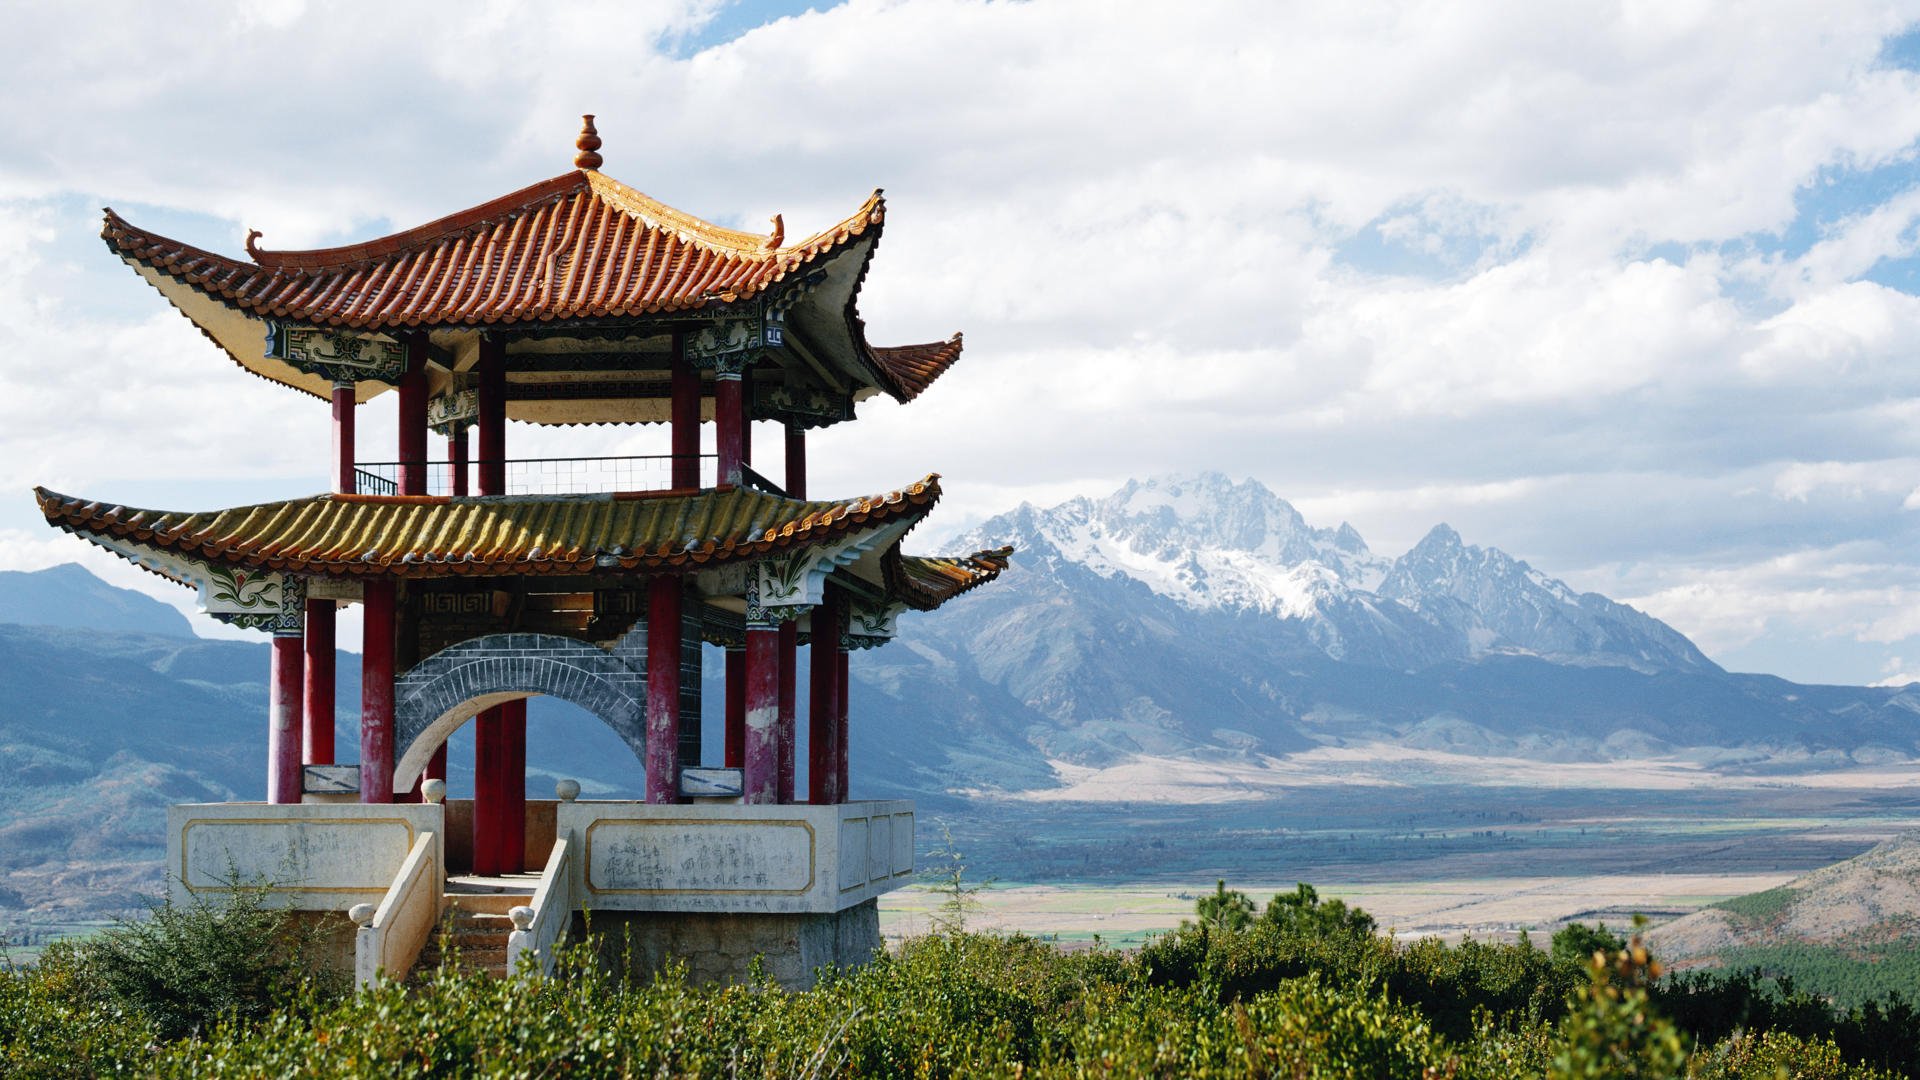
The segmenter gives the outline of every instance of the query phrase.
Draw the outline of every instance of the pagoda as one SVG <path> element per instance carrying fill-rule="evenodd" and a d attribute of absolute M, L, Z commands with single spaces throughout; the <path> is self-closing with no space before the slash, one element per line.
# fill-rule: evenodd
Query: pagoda
<path fill-rule="evenodd" d="M 941 497 L 937 474 L 861 498 L 814 499 L 806 481 L 807 431 L 853 420 L 859 402 L 879 395 L 912 402 L 961 356 L 962 337 L 896 348 L 869 345 L 856 304 L 886 219 L 880 191 L 835 225 L 790 243 L 778 215 L 765 236 L 721 227 L 666 206 L 602 174 L 601 141 L 587 116 L 572 171 L 419 227 L 344 248 L 268 251 L 251 232 L 245 261 L 199 250 L 105 212 L 105 243 L 245 371 L 331 404 L 331 492 L 223 510 L 180 512 L 127 507 L 36 489 L 47 521 L 196 592 L 209 616 L 272 634 L 264 802 L 176 806 L 170 810 L 168 872 L 175 896 L 220 892 L 251 873 L 271 883 L 274 902 L 338 925 L 360 979 L 406 975 L 452 915 L 500 927 L 508 964 L 524 952 L 543 965 L 588 910 L 595 934 L 618 930 L 649 965 L 677 954 L 701 977 L 734 977 L 757 952 L 789 983 L 823 963 L 859 963 L 878 942 L 876 897 L 912 875 L 912 804 L 848 800 L 848 651 L 885 644 L 903 612 L 928 611 L 1000 574 L 1011 549 L 937 558 L 903 554 L 901 541 Z M 579 799 L 579 784 L 561 781 L 554 800 L 526 799 L 526 698 L 544 693 L 576 704 L 615 731 L 644 773 L 645 802 Z M 507 420 L 540 425 L 665 424 L 667 452 L 646 457 L 513 458 Z M 361 618 L 363 651 L 357 763 L 340 763 L 335 742 L 336 621 Z M 701 645 L 726 648 L 724 747 L 701 745 Z M 393 391 L 398 446 L 370 454 L 355 442 L 356 412 Z M 446 741 L 474 722 L 473 799 L 445 799 Z M 800 649 L 808 651 L 806 790 L 795 791 Z M 753 421 L 777 423 L 781 444 L 753 452 Z"/>

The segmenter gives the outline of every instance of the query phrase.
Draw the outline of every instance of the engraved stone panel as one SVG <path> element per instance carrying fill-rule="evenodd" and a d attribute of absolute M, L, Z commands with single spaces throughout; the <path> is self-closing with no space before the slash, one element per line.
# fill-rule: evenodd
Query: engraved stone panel
<path fill-rule="evenodd" d="M 811 887 L 815 874 L 813 832 L 806 822 L 792 820 L 732 821 L 601 819 L 587 829 L 587 887 L 596 892 L 631 893 L 752 893 L 797 894 Z"/>
<path fill-rule="evenodd" d="M 317 821 L 263 819 L 189 820 L 182 831 L 180 881 L 191 891 L 225 890 L 235 878 L 243 882 L 259 879 L 308 891 L 385 892 L 395 868 L 405 859 L 414 839 L 414 828 L 405 819 Z"/>

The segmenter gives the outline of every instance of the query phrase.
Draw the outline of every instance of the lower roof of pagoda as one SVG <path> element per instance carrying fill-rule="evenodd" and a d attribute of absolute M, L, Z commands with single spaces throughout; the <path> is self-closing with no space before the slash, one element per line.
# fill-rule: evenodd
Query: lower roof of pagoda
<path fill-rule="evenodd" d="M 132 546 L 226 567 L 317 576 L 423 579 L 468 576 L 540 576 L 619 572 L 684 572 L 832 543 L 884 526 L 910 527 L 928 513 L 941 494 L 936 474 L 886 494 L 836 501 L 798 500 L 742 486 L 699 491 L 546 497 L 498 496 L 493 497 L 321 495 L 207 512 L 156 511 L 80 499 L 38 488 L 35 495 L 49 523 L 118 551 Z M 919 592 L 902 598 L 916 608 Z"/>

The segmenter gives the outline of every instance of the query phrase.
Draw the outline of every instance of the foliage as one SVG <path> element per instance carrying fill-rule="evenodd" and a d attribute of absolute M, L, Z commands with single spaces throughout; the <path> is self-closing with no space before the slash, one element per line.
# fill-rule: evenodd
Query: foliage
<path fill-rule="evenodd" d="M 0 973 L 0 1074 L 25 1077 L 90 1075 L 353 1077 L 447 1076 L 1024 1077 L 1370 1077 L 1469 1080 L 1530 1076 L 1686 1076 L 1703 1080 L 1755 1080 L 1781 1075 L 1857 1080 L 1920 1074 L 1906 1054 L 1920 1035 L 1913 1011 L 1897 1000 L 1845 1013 L 1760 975 L 1656 980 L 1656 965 L 1635 942 L 1604 952 L 1601 964 L 1574 951 L 1602 929 L 1566 935 L 1561 960 L 1525 944 L 1420 940 L 1404 946 L 1366 931 L 1365 915 L 1296 888 L 1237 930 L 1202 918 L 1130 955 L 1103 949 L 1069 954 L 1034 939 L 949 932 L 916 939 L 854 971 L 824 971 L 813 989 L 793 994 L 756 975 L 740 986 L 692 986 L 681 967 L 644 983 L 622 983 L 585 948 L 564 952 L 554 976 L 503 980 L 441 968 L 411 985 L 387 982 L 343 996 L 309 982 L 298 993 L 267 993 L 270 1009 L 204 1004 L 218 1020 L 163 1032 L 160 1018 L 109 990 L 100 965 L 81 948 L 58 946 L 40 967 Z"/>
<path fill-rule="evenodd" d="M 1254 901 L 1244 893 L 1226 888 L 1224 879 L 1218 879 L 1215 894 L 1200 897 L 1196 902 L 1196 913 L 1199 924 L 1213 930 L 1228 931 L 1243 931 L 1252 924 L 1255 907 Z"/>
<path fill-rule="evenodd" d="M 1261 918 L 1283 932 L 1317 935 L 1342 934 L 1373 935 L 1378 927 L 1370 915 L 1337 899 L 1321 900 L 1313 886 L 1300 882 L 1293 893 L 1276 894 L 1269 902 Z"/>
<path fill-rule="evenodd" d="M 1746 922 L 1764 922 L 1781 914 L 1799 898 L 1801 891 L 1787 886 L 1782 886 L 1724 900 L 1710 906 L 1727 911 Z"/>
<path fill-rule="evenodd" d="M 161 1038 L 171 1039 L 193 1034 L 226 1017 L 256 1022 L 300 990 L 307 973 L 310 942 L 293 921 L 290 912 L 268 907 L 269 885 L 232 882 L 222 898 L 210 900 L 196 894 L 187 903 L 151 902 L 146 919 L 125 921 L 77 946 L 73 959 L 86 970 L 106 999 L 122 1010 L 147 1018 Z"/>
<path fill-rule="evenodd" d="M 1608 930 L 1603 922 L 1591 928 L 1580 922 L 1571 922 L 1552 936 L 1550 948 L 1552 959 L 1558 963 L 1571 964 L 1584 969 L 1595 953 L 1614 954 L 1627 947 L 1627 940 Z"/>
<path fill-rule="evenodd" d="M 1589 983 L 1579 991 L 1575 1005 L 1559 1025 L 1560 1044 L 1548 1068 L 1548 1080 L 1573 1080 L 1577 1078 L 1659 1078 L 1665 1080 L 1680 1076 L 1689 1058 L 1679 1030 L 1653 1008 L 1648 990 L 1661 973 L 1636 936 L 1626 947 L 1611 956 L 1596 952 L 1588 965 Z"/>
<path fill-rule="evenodd" d="M 1690 1080 L 1774 1080 L 1783 1076 L 1798 1080 L 1882 1080 L 1895 1075 L 1878 1069 L 1848 1063 L 1836 1045 L 1828 1040 L 1806 1040 L 1779 1031 L 1731 1038 L 1696 1056 L 1688 1073 Z"/>
<path fill-rule="evenodd" d="M 1770 977 L 1788 979 L 1796 986 L 1844 1008 L 1856 1008 L 1894 993 L 1913 994 L 1920 986 L 1920 940 L 1906 939 L 1851 947 L 1838 947 L 1805 943 L 1739 947 L 1722 950 L 1718 955 L 1721 970 L 1757 970 Z"/>

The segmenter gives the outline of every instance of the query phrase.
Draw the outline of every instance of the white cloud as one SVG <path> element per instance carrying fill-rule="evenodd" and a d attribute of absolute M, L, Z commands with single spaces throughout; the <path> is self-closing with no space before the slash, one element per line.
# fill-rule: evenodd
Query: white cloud
<path fill-rule="evenodd" d="M 1920 76 L 1876 63 L 1884 38 L 1920 19 L 1917 5 L 1765 3 L 1733 15 L 1708 3 L 1361 5 L 1203 1 L 1174 5 L 864 0 L 780 20 L 713 48 L 686 50 L 718 2 L 386 5 L 281 1 L 170 9 L 132 2 L 38 6 L 14 13 L 0 55 L 0 379 L 0 490 L 40 483 L 127 498 L 245 475 L 317 484 L 327 437 L 321 407 L 237 371 L 144 287 L 100 288 L 115 268 L 76 207 L 110 203 L 228 251 L 254 226 L 270 248 L 342 241 L 427 220 L 563 170 L 579 112 L 598 113 L 609 173 L 691 211 L 756 228 L 778 210 L 793 234 L 837 219 L 882 184 L 893 212 L 862 306 L 877 342 L 923 341 L 966 329 L 967 359 L 914 406 L 862 405 L 863 423 L 815 438 L 815 489 L 873 492 L 939 469 L 956 521 L 1172 468 L 1249 471 L 1325 518 L 1347 517 L 1389 551 L 1440 519 L 1586 585 L 1638 595 L 1712 642 L 1755 642 L 1783 627 L 1870 646 L 1902 628 L 1874 580 L 1914 589 L 1911 508 L 1920 505 L 1920 300 L 1860 277 L 1876 264 L 1915 255 L 1920 188 L 1886 191 L 1820 230 L 1804 251 L 1751 240 L 1784 235 L 1809 193 L 1839 172 L 1911 161 L 1920 131 Z M 516 429 L 517 453 L 653 452 L 661 432 Z M 1773 560 L 1874 545 L 1877 568 L 1820 579 Z M 363 447 L 391 445 L 390 408 L 362 410 Z"/>

